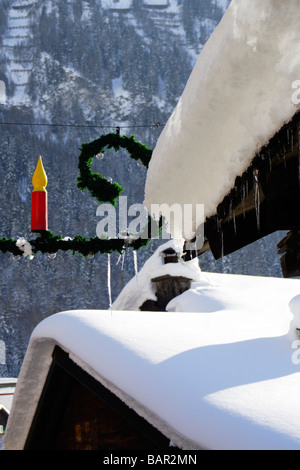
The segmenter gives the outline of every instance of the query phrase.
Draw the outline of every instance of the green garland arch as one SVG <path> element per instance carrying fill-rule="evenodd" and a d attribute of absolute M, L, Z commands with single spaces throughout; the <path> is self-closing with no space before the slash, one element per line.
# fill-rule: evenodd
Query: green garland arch
<path fill-rule="evenodd" d="M 148 167 L 152 154 L 152 150 L 145 145 L 136 141 L 135 136 L 120 136 L 118 132 L 104 135 L 89 143 L 83 143 L 81 149 L 78 166 L 79 170 L 79 176 L 77 179 L 77 185 L 80 190 L 88 189 L 93 197 L 94 197 L 101 203 L 108 202 L 115 205 L 123 189 L 118 183 L 111 183 L 104 177 L 101 174 L 93 173 L 91 167 L 94 157 L 100 153 L 104 153 L 105 148 L 113 148 L 116 152 L 121 148 L 125 148 L 131 158 L 142 163 L 146 167 Z M 85 256 L 98 253 L 109 253 L 116 252 L 121 253 L 129 247 L 138 250 L 142 247 L 148 245 L 151 239 L 149 234 L 153 234 L 153 230 L 156 230 L 157 235 L 161 232 L 162 224 L 161 219 L 158 223 L 149 216 L 146 231 L 141 237 L 135 237 L 108 239 L 102 239 L 95 237 L 88 239 L 77 234 L 73 239 L 67 239 L 60 235 L 56 235 L 49 231 L 41 232 L 37 238 L 33 240 L 28 240 L 32 248 L 32 253 L 56 253 L 60 250 L 65 252 L 70 250 L 74 253 L 79 253 Z M 23 251 L 18 248 L 14 239 L 0 238 L 0 251 L 4 253 L 10 252 L 15 256 L 23 255 Z"/>
<path fill-rule="evenodd" d="M 88 189 L 93 197 L 95 197 L 100 203 L 109 202 L 115 206 L 118 199 L 123 189 L 118 183 L 111 183 L 104 177 L 101 174 L 93 173 L 91 167 L 95 155 L 105 152 L 104 148 L 113 148 L 117 153 L 120 147 L 126 149 L 130 157 L 135 160 L 140 160 L 143 165 L 148 167 L 152 154 L 152 150 L 145 145 L 137 142 L 134 135 L 130 137 L 125 136 L 121 136 L 117 133 L 109 133 L 90 143 L 86 143 L 82 144 L 78 167 L 81 175 L 77 178 L 78 188 L 82 190 Z"/>

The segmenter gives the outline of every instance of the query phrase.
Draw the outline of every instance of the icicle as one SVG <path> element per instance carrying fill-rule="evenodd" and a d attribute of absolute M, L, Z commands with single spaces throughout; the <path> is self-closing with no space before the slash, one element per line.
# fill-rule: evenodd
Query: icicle
<path fill-rule="evenodd" d="M 299 147 L 298 156 L 298 172 L 299 186 L 300 188 L 300 149 Z"/>
<path fill-rule="evenodd" d="M 134 267 L 135 272 L 136 286 L 136 294 L 138 295 L 139 290 L 138 275 L 138 266 L 137 251 L 135 250 L 133 250 Z"/>
<path fill-rule="evenodd" d="M 221 233 L 220 231 L 221 237 L 221 257 L 223 261 L 224 255 L 224 234 L 222 228 L 221 229 Z"/>
<path fill-rule="evenodd" d="M 222 229 L 221 236 L 221 257 L 223 269 L 224 269 L 224 234 Z"/>
<path fill-rule="evenodd" d="M 116 264 L 116 266 L 118 266 L 122 258 L 122 255 L 124 254 L 120 254 Z"/>
<path fill-rule="evenodd" d="M 126 238 L 123 246 L 123 248 L 122 246 L 123 251 L 119 256 L 118 260 L 116 264 L 117 266 L 122 260 L 121 266 L 121 270 L 123 270 L 124 266 L 125 256 L 126 250 L 127 252 L 128 244 Z M 128 231 L 126 230 L 128 229 L 124 229 L 120 232 L 119 236 L 123 238 L 126 236 L 127 236 Z"/>
<path fill-rule="evenodd" d="M 133 250 L 134 266 L 135 272 L 136 277 L 138 273 L 138 267 L 137 252 L 136 250 Z"/>
<path fill-rule="evenodd" d="M 285 171 L 287 168 L 286 159 L 286 155 L 284 151 L 283 159 L 284 161 Z"/>
<path fill-rule="evenodd" d="M 260 200 L 259 189 L 258 170 L 254 170 L 253 174 L 254 178 L 254 199 L 256 215 L 257 223 L 257 227 L 260 232 Z"/>
<path fill-rule="evenodd" d="M 224 254 L 224 238 L 222 225 L 221 221 L 218 216 L 216 221 L 217 225 L 217 233 L 218 233 L 220 237 L 221 249 L 221 257 L 223 260 Z"/>
<path fill-rule="evenodd" d="M 245 197 L 246 199 L 245 190 L 245 186 L 243 183 L 242 188 L 242 201 L 241 199 L 242 206 L 243 216 L 245 219 Z"/>
<path fill-rule="evenodd" d="M 234 230 L 235 236 L 237 232 L 236 229 L 236 224 L 235 211 L 233 211 L 233 222 Z"/>
<path fill-rule="evenodd" d="M 123 254 L 122 258 L 122 262 L 121 269 L 122 271 L 124 269 L 124 265 L 126 253 L 126 250 Z"/>
<path fill-rule="evenodd" d="M 109 252 L 108 255 L 108 259 L 107 276 L 108 293 L 109 301 L 109 309 L 112 310 L 112 303 L 111 286 L 111 256 Z"/>
<path fill-rule="evenodd" d="M 299 186 L 300 188 L 300 126 L 298 129 L 298 172 Z"/>
<path fill-rule="evenodd" d="M 230 202 L 229 209 L 229 220 L 232 220 L 233 211 L 232 207 L 233 207 L 232 199 Z"/>
<path fill-rule="evenodd" d="M 270 148 L 268 152 L 269 164 L 270 172 L 272 172 L 272 162 Z"/>

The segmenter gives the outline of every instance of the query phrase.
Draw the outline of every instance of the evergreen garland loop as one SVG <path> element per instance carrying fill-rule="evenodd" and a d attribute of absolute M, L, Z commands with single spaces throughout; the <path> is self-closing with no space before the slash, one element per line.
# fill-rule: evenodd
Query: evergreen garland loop
<path fill-rule="evenodd" d="M 83 191 L 87 188 L 94 197 L 101 203 L 108 202 L 115 206 L 118 199 L 123 189 L 118 183 L 111 183 L 104 177 L 100 174 L 92 173 L 91 166 L 94 157 L 98 154 L 105 152 L 105 148 L 113 148 L 117 153 L 121 147 L 127 150 L 131 158 L 137 161 L 140 160 L 143 165 L 148 167 L 152 154 L 152 150 L 142 143 L 137 142 L 134 135 L 130 137 L 125 136 L 121 136 L 117 133 L 109 133 L 89 143 L 82 144 L 78 167 L 80 172 L 77 182 L 78 188 Z"/>
<path fill-rule="evenodd" d="M 152 150 L 142 143 L 137 142 L 134 135 L 130 137 L 124 136 L 120 136 L 119 133 L 109 133 L 89 143 L 83 143 L 81 149 L 78 166 L 80 174 L 77 180 L 77 185 L 80 190 L 88 189 L 93 197 L 97 199 L 99 203 L 108 202 L 115 206 L 118 199 L 123 189 L 118 183 L 111 183 L 104 177 L 101 174 L 93 173 L 91 167 L 94 157 L 100 153 L 104 153 L 105 148 L 113 148 L 118 152 L 120 148 L 126 149 L 130 157 L 137 161 L 140 160 L 145 167 L 148 167 L 152 154 Z M 95 237 L 88 239 L 82 236 L 77 235 L 73 238 L 56 235 L 49 231 L 42 231 L 36 239 L 27 241 L 29 242 L 33 255 L 39 252 L 48 254 L 56 253 L 60 250 L 64 252 L 71 251 L 75 254 L 79 253 L 85 256 L 93 255 L 97 253 L 104 253 L 108 254 L 114 252 L 122 253 L 126 249 L 130 247 L 134 250 L 138 250 L 142 247 L 148 245 L 154 230 L 155 236 L 161 234 L 162 224 L 162 220 L 156 222 L 149 215 L 148 220 L 148 226 L 144 228 L 144 233 L 139 237 L 129 235 L 121 238 L 105 239 Z M 24 251 L 17 246 L 17 240 L 5 237 L 0 239 L 0 250 L 3 254 L 9 252 L 18 257 L 24 255 Z"/>

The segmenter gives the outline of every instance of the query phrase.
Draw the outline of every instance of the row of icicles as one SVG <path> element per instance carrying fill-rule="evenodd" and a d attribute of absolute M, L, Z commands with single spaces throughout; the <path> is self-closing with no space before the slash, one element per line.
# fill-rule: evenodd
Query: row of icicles
<path fill-rule="evenodd" d="M 259 177 L 259 169 L 253 169 L 253 194 L 256 217 L 257 227 L 258 231 L 260 231 L 260 200 Z M 227 218 L 232 221 L 235 235 L 237 234 L 235 210 L 233 208 L 233 201 L 231 198 L 226 218 L 217 216 L 217 230 L 220 235 L 221 243 L 221 256 L 224 257 L 224 240 L 221 219 Z M 241 202 L 243 214 L 245 218 L 245 201 L 249 195 L 249 184 L 247 180 L 241 186 Z M 293 150 L 295 141 L 294 130 L 289 127 L 287 129 L 286 140 L 288 147 Z M 261 151 L 259 158 L 262 160 L 268 160 L 269 170 L 272 173 L 272 161 L 270 149 L 268 149 L 267 152 Z M 278 147 L 282 149 L 282 153 L 280 154 L 280 158 L 283 158 L 285 169 L 287 168 L 286 163 L 286 154 L 287 150 L 284 144 L 283 145 L 279 137 L 278 140 Z M 300 189 L 300 138 L 298 138 L 298 167 L 299 187 Z M 237 187 L 235 187 L 235 192 L 237 192 Z M 300 127 L 298 130 L 300 136 Z"/>

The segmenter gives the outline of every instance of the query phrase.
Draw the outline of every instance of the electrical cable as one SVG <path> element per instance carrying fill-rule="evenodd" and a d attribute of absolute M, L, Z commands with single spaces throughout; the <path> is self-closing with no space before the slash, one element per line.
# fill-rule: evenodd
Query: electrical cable
<path fill-rule="evenodd" d="M 28 126 L 33 126 L 52 127 L 85 128 L 91 128 L 114 129 L 122 129 L 147 128 L 151 128 L 155 127 L 158 128 L 164 126 L 158 122 L 154 124 L 142 125 L 129 125 L 125 126 L 111 125 L 104 125 L 98 124 L 100 125 L 84 124 L 73 124 L 51 123 L 40 123 L 18 122 L 0 122 L 0 125 L 5 125 Z"/>

